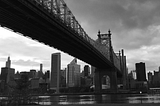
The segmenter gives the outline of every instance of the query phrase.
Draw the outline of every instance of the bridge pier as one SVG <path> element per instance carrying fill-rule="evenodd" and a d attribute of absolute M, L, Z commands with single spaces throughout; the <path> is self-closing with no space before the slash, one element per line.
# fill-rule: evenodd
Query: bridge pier
<path fill-rule="evenodd" d="M 108 76 L 109 77 L 110 89 L 109 87 L 107 91 L 116 93 L 117 91 L 117 71 L 113 68 L 103 69 L 95 68 L 95 79 L 94 77 L 95 81 L 95 93 L 101 93 L 106 91 L 104 90 L 102 90 L 102 79 L 104 76 Z"/>

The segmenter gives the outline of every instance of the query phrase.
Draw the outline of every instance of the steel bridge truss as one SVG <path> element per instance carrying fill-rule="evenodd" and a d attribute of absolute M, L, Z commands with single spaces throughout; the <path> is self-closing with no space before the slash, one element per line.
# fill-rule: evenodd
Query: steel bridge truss
<path fill-rule="evenodd" d="M 69 28 L 76 33 L 77 33 L 76 35 L 82 38 L 87 42 L 89 43 L 94 47 L 106 58 L 113 63 L 115 67 L 119 70 L 120 70 L 120 60 L 118 56 L 114 53 L 113 49 L 109 49 L 111 48 L 108 46 L 106 46 L 102 44 L 97 44 L 95 40 L 91 39 L 84 30 L 78 22 L 75 17 L 72 13 L 70 9 L 69 9 L 64 1 L 65 0 L 25 0 L 23 1 L 27 1 L 33 4 L 38 8 L 46 10 L 45 12 L 47 12 L 53 16 L 55 16 L 52 18 L 57 18 L 62 24 L 63 22 L 63 25 Z M 112 52 L 113 59 L 110 58 L 110 54 L 112 54 L 109 52 Z"/>

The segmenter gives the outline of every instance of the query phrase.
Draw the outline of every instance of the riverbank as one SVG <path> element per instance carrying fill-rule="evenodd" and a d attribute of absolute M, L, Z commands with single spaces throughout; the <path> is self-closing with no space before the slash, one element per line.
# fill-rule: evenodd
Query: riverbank
<path fill-rule="evenodd" d="M 108 104 L 77 104 L 63 105 L 57 105 L 59 104 L 55 105 L 57 104 L 51 105 L 23 105 L 26 106 L 160 106 L 160 103 L 149 103 L 135 104 L 112 104 L 106 103 Z"/>
<path fill-rule="evenodd" d="M 134 96 L 134 94 L 138 95 L 136 94 L 144 95 L 142 94 L 146 94 L 148 93 L 144 93 L 140 94 L 138 91 L 134 91 L 130 92 L 127 90 L 122 90 L 118 92 L 85 92 L 81 93 L 83 92 L 77 93 L 52 93 L 38 94 L 30 94 L 30 96 L 54 96 L 69 95 L 102 95 L 106 94 L 107 96 L 107 94 L 112 95 L 119 95 L 124 94 L 128 95 L 133 94 Z M 0 93 L 0 97 L 8 97 L 8 95 L 1 95 Z"/>

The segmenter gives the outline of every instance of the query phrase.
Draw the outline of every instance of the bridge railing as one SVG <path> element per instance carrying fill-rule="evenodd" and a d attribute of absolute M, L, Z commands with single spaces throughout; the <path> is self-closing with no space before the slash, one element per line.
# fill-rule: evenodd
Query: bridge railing
<path fill-rule="evenodd" d="M 110 58 L 109 47 L 105 46 L 101 44 L 97 44 L 95 40 L 91 39 L 81 26 L 78 22 L 75 17 L 67 6 L 65 2 L 63 1 L 65 0 L 28 0 L 33 2 L 37 4 L 35 5 L 39 5 L 46 10 L 51 14 L 52 14 L 57 18 L 64 24 L 65 24 L 65 26 L 71 29 L 79 36 L 83 39 L 90 43 L 93 47 L 94 47 L 105 57 L 110 61 L 112 60 Z M 115 61 L 114 65 L 119 69 L 119 62 L 116 56 L 117 55 L 112 56 L 114 57 L 114 63 Z"/>

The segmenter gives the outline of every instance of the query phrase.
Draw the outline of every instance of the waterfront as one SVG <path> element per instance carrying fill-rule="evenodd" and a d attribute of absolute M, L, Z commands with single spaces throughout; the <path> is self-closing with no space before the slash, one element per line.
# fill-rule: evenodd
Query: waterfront
<path fill-rule="evenodd" d="M 111 94 L 113 95 L 107 94 L 102 95 L 104 94 L 100 95 L 69 95 L 53 96 L 40 96 L 34 97 L 38 99 L 36 100 L 38 101 L 34 102 L 42 105 L 56 105 L 60 104 L 64 105 L 83 104 L 147 104 L 145 103 L 149 104 L 152 103 L 156 104 L 158 103 L 159 105 L 160 101 L 160 96 L 159 94 L 155 95 L 141 94 Z"/>
<path fill-rule="evenodd" d="M 83 105 L 81 104 L 90 105 L 103 105 L 101 104 L 113 105 L 122 106 L 119 104 L 127 105 L 146 104 L 149 106 L 150 104 L 154 104 L 155 105 L 160 104 L 160 94 L 151 95 L 147 94 L 103 94 L 101 95 L 62 95 L 44 96 L 33 96 L 30 103 L 34 104 L 45 105 L 43 106 L 58 105 Z M 4 104 L 9 104 L 7 102 L 6 100 L 5 103 L 4 103 L 4 99 L 7 99 L 7 97 L 0 97 L 0 102 Z"/>

